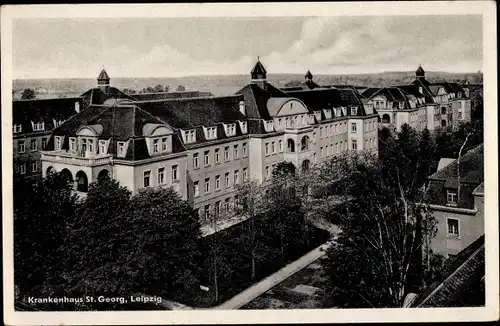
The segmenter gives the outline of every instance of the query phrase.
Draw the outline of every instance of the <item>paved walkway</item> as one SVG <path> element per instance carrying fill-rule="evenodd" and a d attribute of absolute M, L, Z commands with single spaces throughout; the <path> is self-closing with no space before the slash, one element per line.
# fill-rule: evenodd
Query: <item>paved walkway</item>
<path fill-rule="evenodd" d="M 331 242 L 327 242 L 311 251 L 297 260 L 287 265 L 273 274 L 265 278 L 261 281 L 253 285 L 217 307 L 211 308 L 220 310 L 225 309 L 238 309 L 286 279 L 304 268 L 320 258 L 324 255 L 326 250 L 331 244 Z"/>

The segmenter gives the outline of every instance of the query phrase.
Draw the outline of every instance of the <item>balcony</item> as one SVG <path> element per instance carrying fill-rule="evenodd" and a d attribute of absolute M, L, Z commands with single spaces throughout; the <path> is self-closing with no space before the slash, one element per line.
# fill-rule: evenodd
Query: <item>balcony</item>
<path fill-rule="evenodd" d="M 87 153 L 83 155 L 79 153 L 62 150 L 56 151 L 41 151 L 41 160 L 47 162 L 60 163 L 72 165 L 82 166 L 86 166 L 90 167 L 95 166 L 109 164 L 112 160 L 112 155 L 108 154 L 103 155 L 99 155 L 91 153 Z"/>

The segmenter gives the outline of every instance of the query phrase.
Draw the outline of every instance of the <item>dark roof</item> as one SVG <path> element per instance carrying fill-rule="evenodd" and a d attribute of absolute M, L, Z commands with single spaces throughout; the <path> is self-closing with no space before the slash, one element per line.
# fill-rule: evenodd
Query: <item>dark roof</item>
<path fill-rule="evenodd" d="M 97 79 L 100 80 L 109 80 L 110 78 L 106 71 L 103 69 L 102 69 Z"/>
<path fill-rule="evenodd" d="M 169 92 L 147 93 L 143 93 L 131 94 L 129 95 L 138 101 L 146 101 L 165 100 L 174 99 L 187 98 L 202 97 L 206 97 L 213 96 L 213 94 L 209 92 L 191 91 L 185 91 L 183 92 Z"/>
<path fill-rule="evenodd" d="M 416 71 L 415 74 L 416 72 L 416 76 L 424 76 L 425 74 L 425 73 L 424 69 L 420 66 L 419 66 Z"/>
<path fill-rule="evenodd" d="M 184 99 L 150 102 L 143 102 L 137 103 L 143 110 L 160 119 L 175 128 L 190 129 L 199 126 L 214 126 L 218 123 L 227 122 L 234 122 L 238 120 L 246 120 L 246 118 L 239 110 L 239 102 L 243 100 L 243 95 L 233 95 L 231 96 Z"/>
<path fill-rule="evenodd" d="M 45 130 L 52 130 L 54 127 L 53 119 L 58 120 L 66 120 L 77 113 L 75 110 L 75 103 L 79 103 L 80 109 L 83 109 L 83 101 L 82 97 L 76 97 L 72 98 L 43 99 L 21 100 L 13 101 L 13 124 L 22 125 L 22 133 L 34 132 L 30 121 L 37 122 L 44 122 Z"/>
<path fill-rule="evenodd" d="M 439 281 L 435 282 L 422 293 L 418 296 L 411 306 L 414 307 L 450 307 L 457 306 L 471 295 L 471 292 L 481 293 L 481 283 L 484 282 L 485 271 L 484 258 L 484 234 L 457 255 L 448 259 L 445 263 L 442 269 L 442 277 Z M 484 292 L 483 297 L 477 301 L 484 303 Z"/>
<path fill-rule="evenodd" d="M 372 95 L 377 92 L 382 88 L 376 87 L 370 87 L 363 91 L 362 94 L 363 96 L 368 98 L 372 96 Z"/>
<path fill-rule="evenodd" d="M 81 95 L 84 99 L 84 106 L 95 105 L 99 105 L 103 104 L 106 100 L 113 99 L 123 99 L 136 100 L 131 96 L 114 87 L 109 87 L 109 93 L 104 93 L 100 88 L 96 87 L 88 90 Z"/>
<path fill-rule="evenodd" d="M 482 144 L 471 150 L 461 157 L 460 166 L 461 183 L 465 183 L 480 184 L 484 179 L 484 157 L 483 146 Z M 436 180 L 445 181 L 449 179 L 457 179 L 457 160 L 456 160 L 427 178 L 430 180 Z"/>
<path fill-rule="evenodd" d="M 244 100 L 246 104 L 246 114 L 248 118 L 270 120 L 272 119 L 267 109 L 267 101 L 272 97 L 291 97 L 279 89 L 266 82 L 265 81 L 262 88 L 256 84 L 252 83 L 247 85 L 235 93 L 243 95 Z"/>
<path fill-rule="evenodd" d="M 419 92 L 418 85 L 414 84 L 410 84 L 412 85 L 401 85 L 395 86 L 408 93 L 416 97 L 423 98 L 421 97 L 426 97 L 421 93 Z"/>

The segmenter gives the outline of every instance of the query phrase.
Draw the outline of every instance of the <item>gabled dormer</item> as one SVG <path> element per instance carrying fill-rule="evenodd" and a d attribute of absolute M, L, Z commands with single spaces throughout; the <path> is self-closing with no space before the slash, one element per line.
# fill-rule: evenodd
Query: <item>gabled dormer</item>
<path fill-rule="evenodd" d="M 248 132 L 248 123 L 245 121 L 238 121 L 242 134 L 247 134 Z"/>
<path fill-rule="evenodd" d="M 272 120 L 268 120 L 270 121 L 263 120 L 264 126 L 264 130 L 267 132 L 271 132 L 275 131 L 274 128 L 274 121 Z"/>
<path fill-rule="evenodd" d="M 231 123 L 227 124 L 223 123 L 223 126 L 227 137 L 231 137 L 236 135 L 236 123 Z"/>
<path fill-rule="evenodd" d="M 325 119 L 331 119 L 332 117 L 332 110 L 330 109 L 323 109 L 323 112 L 325 116 Z"/>
<path fill-rule="evenodd" d="M 13 133 L 21 133 L 22 131 L 22 124 L 13 124 Z"/>
<path fill-rule="evenodd" d="M 341 108 L 342 114 L 343 116 L 347 116 L 347 107 L 342 106 Z"/>
<path fill-rule="evenodd" d="M 117 141 L 117 151 L 116 156 L 119 158 L 123 158 L 125 157 L 129 146 L 130 140 L 126 140 L 128 141 Z"/>
<path fill-rule="evenodd" d="M 187 144 L 195 143 L 196 141 L 196 131 L 195 129 L 187 130 L 182 130 L 181 128 L 181 135 L 184 143 Z"/>
<path fill-rule="evenodd" d="M 352 116 L 356 116 L 358 113 L 358 108 L 354 106 L 352 107 L 350 107 L 350 115 Z"/>
<path fill-rule="evenodd" d="M 336 107 L 338 108 L 334 108 L 335 113 L 335 117 L 337 118 L 342 116 L 342 111 L 340 107 Z"/>
<path fill-rule="evenodd" d="M 107 155 L 109 150 L 110 140 L 112 139 L 100 139 L 98 142 L 98 154 L 101 155 Z"/>
<path fill-rule="evenodd" d="M 213 140 L 217 139 L 217 128 L 216 126 L 212 127 L 204 127 L 203 125 L 203 129 L 206 140 Z"/>
<path fill-rule="evenodd" d="M 309 125 L 315 124 L 315 114 L 308 114 L 308 121 L 307 121 Z"/>
<path fill-rule="evenodd" d="M 56 128 L 62 124 L 63 124 L 65 120 L 60 119 L 62 120 L 53 119 L 54 128 Z"/>
<path fill-rule="evenodd" d="M 322 120 L 321 117 L 321 111 L 319 110 L 315 111 L 314 110 L 314 115 L 317 121 L 321 121 Z"/>

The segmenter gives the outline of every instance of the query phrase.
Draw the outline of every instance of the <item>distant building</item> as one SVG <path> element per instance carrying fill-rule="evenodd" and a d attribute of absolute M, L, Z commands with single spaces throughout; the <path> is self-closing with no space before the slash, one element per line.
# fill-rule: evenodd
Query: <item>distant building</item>
<path fill-rule="evenodd" d="M 407 124 L 418 130 L 428 129 L 433 130 L 450 126 L 456 129 L 461 123 L 471 122 L 471 100 L 468 88 L 455 83 L 441 82 L 443 83 L 431 83 L 425 79 L 425 72 L 420 65 L 416 72 L 416 78 L 412 84 L 378 88 L 369 88 L 363 91 L 363 96 L 367 97 L 367 103 L 372 104 L 379 114 L 380 118 L 381 126 L 391 127 L 398 131 L 400 130 L 403 124 Z"/>
<path fill-rule="evenodd" d="M 82 108 L 82 97 L 74 98 L 46 99 L 20 100 L 13 101 L 13 130 L 13 164 L 15 176 L 20 177 L 33 183 L 41 179 L 42 175 L 42 165 L 40 159 L 40 150 L 44 149 L 51 135 L 53 129 L 57 127 L 74 115 L 76 115 Z"/>
<path fill-rule="evenodd" d="M 294 91 L 283 91 L 268 83 L 266 69 L 258 60 L 251 72 L 251 82 L 233 95 L 221 97 L 212 96 L 169 99 L 134 95 L 126 96 L 109 85 L 109 75 L 101 73 L 98 79 L 98 87 L 85 93 L 89 106 L 74 118 L 58 127 L 42 155 L 44 176 L 54 171 L 61 172 L 74 182 L 75 190 L 83 195 L 88 191 L 88 184 L 106 176 L 114 178 L 134 193 L 145 187 L 172 186 L 197 209 L 203 222 L 212 214 L 218 215 L 229 211 L 238 200 L 234 185 L 250 179 L 269 184 L 273 168 L 281 161 L 292 161 L 300 171 L 306 171 L 313 165 L 350 151 L 372 150 L 376 152 L 378 148 L 378 115 L 371 107 L 365 108 L 360 94 L 350 89 L 309 88 L 312 84 L 312 74 L 307 74 L 304 88 Z"/>
<path fill-rule="evenodd" d="M 485 250 L 484 235 L 483 234 L 454 257 L 448 259 L 443 266 L 440 279 L 433 283 L 419 295 L 413 294 L 409 294 L 405 300 L 404 307 L 425 308 L 452 307 L 477 307 L 484 306 L 486 301 L 485 292 Z"/>
<path fill-rule="evenodd" d="M 431 249 L 435 252 L 446 256 L 455 255 L 485 233 L 484 226 L 484 161 L 483 144 L 466 153 L 461 159 L 459 168 L 456 159 L 428 178 L 428 190 L 431 211 L 437 220 L 437 234 L 431 243 Z M 458 167 L 460 171 L 460 181 L 458 177 Z"/>

